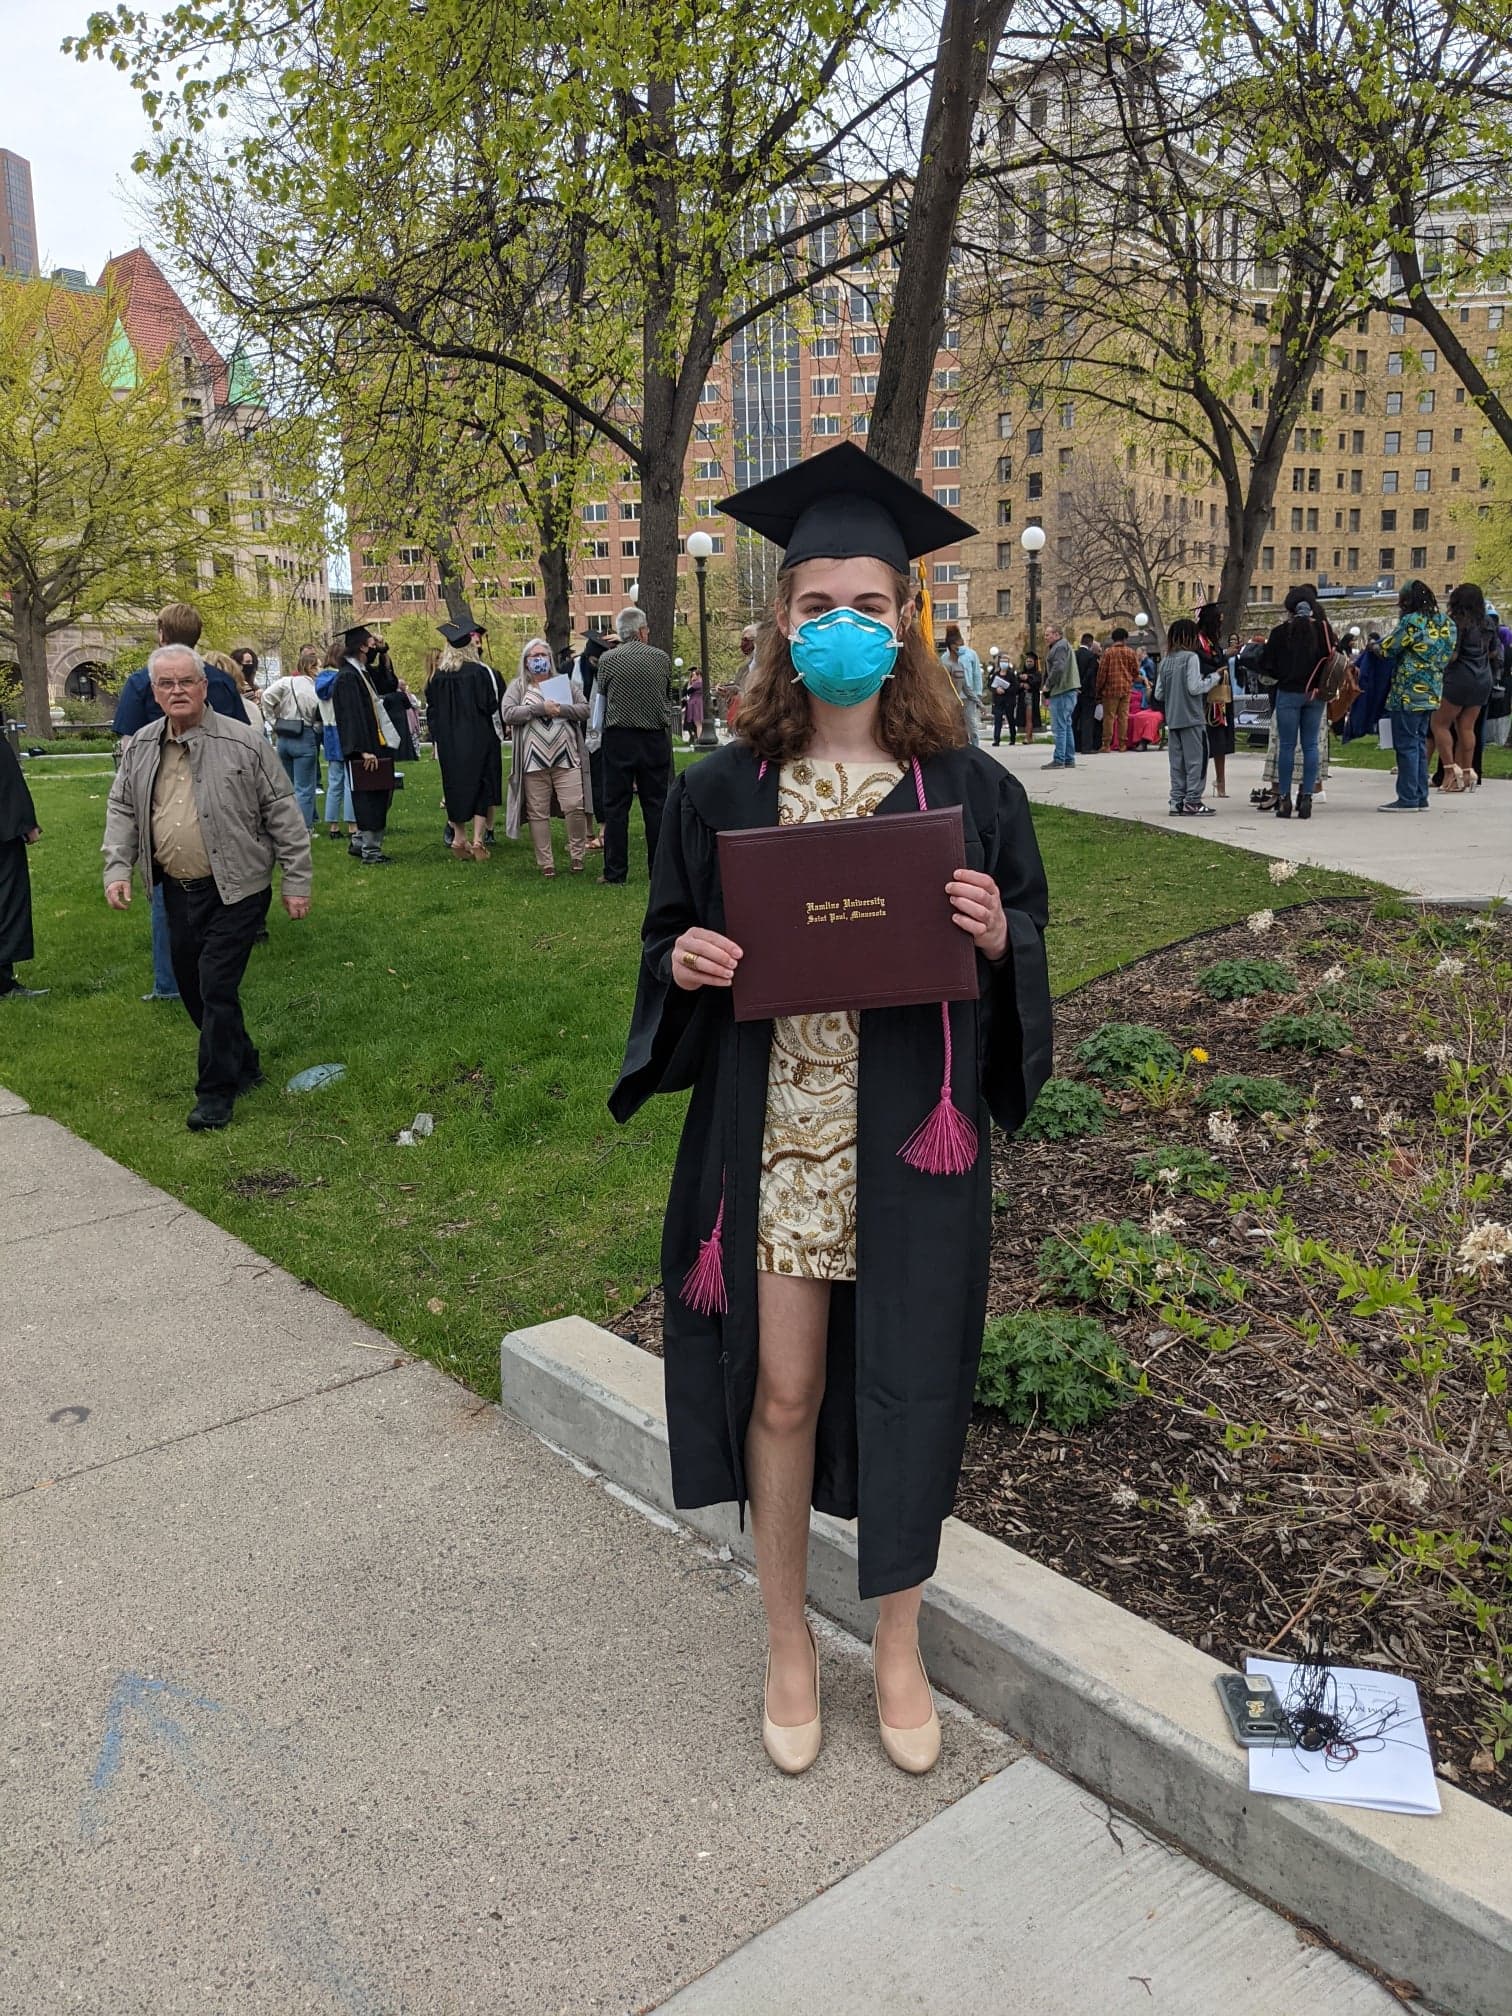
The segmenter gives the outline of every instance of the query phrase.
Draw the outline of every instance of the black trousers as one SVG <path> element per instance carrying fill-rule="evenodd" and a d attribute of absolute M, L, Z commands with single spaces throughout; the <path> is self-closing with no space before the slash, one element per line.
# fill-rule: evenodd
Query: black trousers
<path fill-rule="evenodd" d="M 993 746 L 1000 746 L 1004 724 L 1008 727 L 1010 746 L 1017 743 L 1017 708 L 1011 696 L 993 696 Z"/>
<path fill-rule="evenodd" d="M 357 789 L 354 784 L 352 792 L 353 817 L 359 830 L 380 833 L 385 830 L 392 793 L 387 791 L 369 792 Z M 360 765 L 354 763 L 350 769 L 354 779 L 361 776 Z"/>
<path fill-rule="evenodd" d="M 619 884 L 627 880 L 629 821 L 632 797 L 638 795 L 645 827 L 648 870 L 654 861 L 664 807 L 673 772 L 670 734 L 665 730 L 606 728 L 602 740 L 603 773 L 604 881 Z"/>
<path fill-rule="evenodd" d="M 259 1056 L 246 1031 L 238 992 L 256 936 L 265 923 L 272 892 L 268 888 L 228 906 L 220 898 L 213 877 L 183 882 L 164 875 L 162 882 L 173 969 L 185 1007 L 200 1032 L 197 1096 L 233 1100 L 239 1086 L 259 1070 Z"/>
<path fill-rule="evenodd" d="M 1079 753 L 1097 753 L 1101 744 L 1101 724 L 1096 718 L 1096 701 L 1095 688 L 1083 686 L 1080 693 L 1075 724 L 1076 743 Z"/>

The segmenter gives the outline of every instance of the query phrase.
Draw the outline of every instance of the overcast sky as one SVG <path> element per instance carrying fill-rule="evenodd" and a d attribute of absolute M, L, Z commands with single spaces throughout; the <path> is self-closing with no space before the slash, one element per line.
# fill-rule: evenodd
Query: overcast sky
<path fill-rule="evenodd" d="M 59 266 L 83 268 L 94 281 L 107 258 L 139 243 L 143 231 L 131 208 L 131 156 L 147 137 L 147 124 L 136 96 L 119 72 L 94 60 L 84 66 L 59 51 L 63 37 L 82 28 L 91 10 L 90 0 L 0 0 L 0 145 L 30 160 L 42 271 Z"/>

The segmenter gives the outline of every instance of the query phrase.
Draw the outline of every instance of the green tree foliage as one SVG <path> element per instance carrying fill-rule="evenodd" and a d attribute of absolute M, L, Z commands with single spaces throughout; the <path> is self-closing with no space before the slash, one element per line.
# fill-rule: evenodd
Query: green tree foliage
<path fill-rule="evenodd" d="M 29 734 L 52 734 L 47 671 L 48 638 L 80 623 L 99 622 L 146 641 L 152 610 L 175 598 L 198 603 L 212 634 L 267 633 L 279 588 L 271 579 L 266 597 L 236 571 L 237 530 L 226 498 L 244 492 L 254 462 L 252 446 L 229 429 L 186 430 L 165 367 L 146 373 L 126 342 L 114 297 L 7 279 L 0 280 L 0 647 L 16 658 Z"/>

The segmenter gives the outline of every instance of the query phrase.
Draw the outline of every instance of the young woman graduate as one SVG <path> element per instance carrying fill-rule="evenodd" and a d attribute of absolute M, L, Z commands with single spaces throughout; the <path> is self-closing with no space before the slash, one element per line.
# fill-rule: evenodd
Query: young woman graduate
<path fill-rule="evenodd" d="M 975 1382 L 986 1303 L 991 1195 L 989 1119 L 1016 1129 L 1051 1069 L 1045 880 L 1022 786 L 984 752 L 966 747 L 957 699 L 918 629 L 908 563 L 972 530 L 848 443 L 724 502 L 725 512 L 785 549 L 772 615 L 763 627 L 734 743 L 690 767 L 670 793 L 652 883 L 634 1020 L 610 1110 L 625 1123 L 653 1093 L 692 1090 L 664 1227 L 665 1369 L 674 1499 L 681 1506 L 749 1500 L 769 1641 L 762 1739 L 779 1769 L 806 1770 L 820 1747 L 818 1650 L 804 1615 L 809 1507 L 859 1521 L 859 1593 L 881 1599 L 873 1654 L 883 1748 L 903 1770 L 928 1771 L 939 1756 L 940 1729 L 918 1647 L 917 1614 L 955 1491 Z M 968 864 L 940 894 L 979 950 L 980 1000 L 736 1024 L 729 989 L 742 950 L 726 936 L 715 835 L 723 830 L 916 810 L 961 806 Z"/>

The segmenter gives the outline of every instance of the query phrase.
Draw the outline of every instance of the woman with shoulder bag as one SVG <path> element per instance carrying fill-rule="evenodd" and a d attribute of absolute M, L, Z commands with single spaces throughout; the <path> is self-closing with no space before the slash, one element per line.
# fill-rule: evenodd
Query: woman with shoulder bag
<path fill-rule="evenodd" d="M 262 715 L 271 728 L 275 751 L 291 785 L 307 827 L 312 828 L 316 820 L 315 802 L 319 776 L 321 706 L 314 682 L 321 655 L 316 646 L 308 645 L 300 650 L 295 674 L 277 678 L 262 691 L 260 702 Z"/>
<path fill-rule="evenodd" d="M 1316 613 L 1317 589 L 1308 583 L 1290 588 L 1285 600 L 1286 618 L 1273 628 L 1265 644 L 1262 679 L 1274 682 L 1274 714 L 1277 752 L 1275 813 L 1279 819 L 1293 816 L 1292 784 L 1299 738 L 1302 746 L 1302 777 L 1295 807 L 1298 818 L 1310 818 L 1320 770 L 1320 737 L 1324 732 L 1326 705 L 1319 683 L 1321 671 L 1336 647 L 1326 620 Z"/>
<path fill-rule="evenodd" d="M 1235 750 L 1235 733 L 1233 723 L 1234 688 L 1233 683 L 1238 651 L 1237 639 L 1231 636 L 1229 649 L 1226 653 L 1221 646 L 1222 609 L 1218 604 L 1208 603 L 1199 609 L 1196 620 L 1199 637 L 1197 649 L 1205 671 L 1216 670 L 1219 678 L 1207 696 L 1206 707 L 1207 752 L 1213 767 L 1216 797 L 1226 799 L 1226 760 Z"/>
<path fill-rule="evenodd" d="M 1448 614 L 1457 627 L 1454 653 L 1443 673 L 1443 696 L 1433 715 L 1432 731 L 1440 759 L 1438 786 L 1445 794 L 1473 791 L 1480 781 L 1484 742 L 1484 714 L 1493 694 L 1501 667 L 1501 638 L 1489 620 L 1483 592 L 1475 583 L 1460 583 L 1449 595 Z"/>

